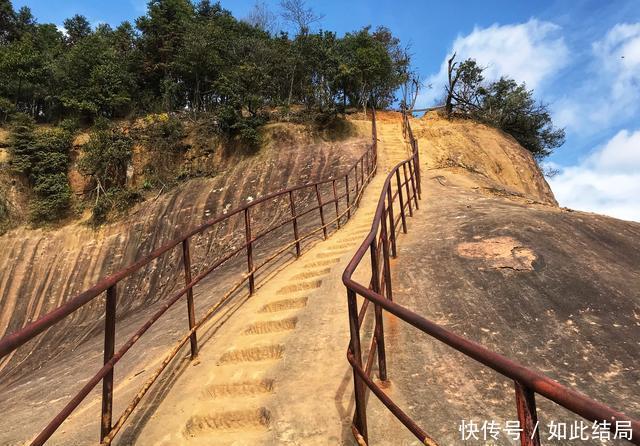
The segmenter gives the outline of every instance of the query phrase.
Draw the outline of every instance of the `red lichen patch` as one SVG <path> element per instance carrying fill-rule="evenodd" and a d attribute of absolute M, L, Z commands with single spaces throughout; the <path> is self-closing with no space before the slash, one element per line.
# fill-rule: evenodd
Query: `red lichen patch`
<path fill-rule="evenodd" d="M 468 258 L 484 260 L 491 268 L 501 269 L 503 268 L 518 271 L 530 271 L 534 269 L 534 263 L 537 259 L 535 252 L 512 237 L 504 236 L 479 240 L 475 242 L 468 242 L 460 243 L 457 247 L 458 255 Z"/>

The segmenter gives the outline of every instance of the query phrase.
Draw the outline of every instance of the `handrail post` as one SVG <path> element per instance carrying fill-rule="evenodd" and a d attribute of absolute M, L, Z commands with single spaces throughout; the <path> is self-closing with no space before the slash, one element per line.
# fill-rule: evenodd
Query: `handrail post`
<path fill-rule="evenodd" d="M 378 357 L 379 378 L 383 381 L 387 381 L 386 356 L 384 338 L 384 330 L 383 326 L 382 309 L 378 304 L 374 304 L 375 322 L 374 334 L 375 334 Z M 372 288 L 375 293 L 380 294 L 379 260 L 378 255 L 377 237 L 375 236 L 370 245 L 372 277 Z"/>
<path fill-rule="evenodd" d="M 244 212 L 245 224 L 246 243 L 247 255 L 247 263 L 249 278 L 249 291 L 250 295 L 253 295 L 255 291 L 255 285 L 253 268 L 253 257 L 251 225 L 250 218 L 249 207 L 247 207 Z"/>
<path fill-rule="evenodd" d="M 419 148 L 417 139 L 414 139 L 415 149 L 415 165 L 418 194 L 419 199 L 421 199 L 421 168 L 420 163 Z"/>
<path fill-rule="evenodd" d="M 364 157 L 361 157 L 360 161 L 361 167 L 362 180 L 361 189 L 364 189 L 366 179 L 364 173 Z M 360 191 L 359 192 L 360 194 Z"/>
<path fill-rule="evenodd" d="M 327 228 L 325 224 L 325 220 L 324 216 L 323 205 L 320 194 L 318 185 L 316 182 L 315 187 L 315 189 L 319 210 L 322 228 L 323 232 L 324 240 L 327 240 Z"/>
<path fill-rule="evenodd" d="M 405 211 L 401 179 L 399 170 L 396 170 L 397 187 L 399 200 L 401 219 L 403 229 L 403 233 L 407 234 L 407 229 Z"/>
<path fill-rule="evenodd" d="M 345 176 L 345 185 L 346 195 L 347 215 L 347 220 L 350 220 L 351 216 L 350 194 L 349 181 L 349 174 L 348 172 Z"/>
<path fill-rule="evenodd" d="M 358 367 L 362 368 L 362 357 L 358 316 L 357 299 L 356 293 L 347 287 L 347 298 L 350 328 L 350 348 Z M 366 415 L 366 405 L 365 384 L 353 366 L 355 408 L 355 424 L 357 429 L 368 444 L 367 422 Z"/>
<path fill-rule="evenodd" d="M 297 219 L 295 204 L 292 190 L 290 190 L 289 193 L 290 206 L 293 223 L 294 236 L 296 252 L 296 257 L 299 258 L 301 254 L 301 248 L 299 240 L 298 226 Z"/>
<path fill-rule="evenodd" d="M 540 442 L 538 424 L 535 396 L 534 392 L 517 381 L 514 381 L 515 388 L 517 412 L 521 430 L 520 441 L 521 446 L 540 446 Z"/>
<path fill-rule="evenodd" d="M 392 287 L 391 280 L 389 245 L 387 223 L 385 212 L 384 211 L 381 220 L 381 235 L 382 241 L 383 267 L 384 281 L 386 289 L 387 298 L 392 301 L 393 301 Z"/>
<path fill-rule="evenodd" d="M 404 178 L 406 193 L 407 202 L 409 209 L 409 215 L 413 218 L 412 199 L 409 187 L 410 180 L 407 174 L 407 170 L 406 163 L 403 163 L 403 168 Z"/>
<path fill-rule="evenodd" d="M 358 163 L 356 162 L 354 166 L 355 182 L 355 191 L 354 204 L 356 204 L 357 203 L 359 186 L 358 175 Z"/>
<path fill-rule="evenodd" d="M 103 364 L 105 364 L 113 358 L 115 347 L 116 311 L 117 292 L 115 284 L 110 287 L 106 290 L 105 313 L 105 324 L 104 353 Z M 109 434 L 112 428 L 113 390 L 113 368 L 103 377 L 102 403 L 100 440 L 103 441 L 105 437 Z"/>
<path fill-rule="evenodd" d="M 367 168 L 366 172 L 366 176 L 367 180 L 369 178 L 370 170 L 370 161 L 369 150 L 368 150 L 365 152 L 366 162 L 365 164 Z"/>
<path fill-rule="evenodd" d="M 407 136 L 407 127 L 406 123 L 407 119 L 406 114 L 406 109 L 403 105 L 402 112 L 402 130 L 403 138 L 406 138 Z"/>
<path fill-rule="evenodd" d="M 189 238 L 185 238 L 182 243 L 184 271 L 185 273 L 185 283 L 188 287 L 192 280 L 190 254 L 190 247 Z M 189 329 L 192 330 L 196 324 L 195 315 L 193 291 L 193 287 L 189 287 L 187 291 L 187 299 L 188 319 Z M 197 357 L 198 351 L 197 336 L 195 331 L 190 335 L 191 358 L 192 360 Z"/>
<path fill-rule="evenodd" d="M 372 148 L 375 162 L 373 168 L 374 166 L 374 171 L 377 171 L 378 152 L 377 123 L 375 108 L 374 106 L 372 109 L 372 144 L 373 142 Z"/>
<path fill-rule="evenodd" d="M 391 182 L 389 182 L 387 190 L 388 211 L 389 223 L 390 234 L 391 246 L 392 257 L 397 258 L 396 234 L 395 227 L 395 221 L 393 207 L 393 195 L 392 191 Z"/>
<path fill-rule="evenodd" d="M 338 199 L 336 185 L 336 181 L 334 178 L 332 181 L 333 198 L 334 197 L 336 216 L 337 228 L 340 229 L 341 225 L 340 220 Z"/>
<path fill-rule="evenodd" d="M 414 170 L 412 162 L 413 161 L 415 162 L 415 159 L 411 159 L 413 160 L 408 163 L 408 168 L 410 173 L 410 177 L 413 193 L 413 197 L 415 204 L 415 209 L 417 210 L 419 209 L 417 191 L 416 187 L 415 180 Z"/>

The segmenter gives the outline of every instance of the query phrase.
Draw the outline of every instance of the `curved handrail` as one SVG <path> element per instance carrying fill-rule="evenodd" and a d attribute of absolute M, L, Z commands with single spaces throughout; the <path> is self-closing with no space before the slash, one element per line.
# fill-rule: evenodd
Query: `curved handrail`
<path fill-rule="evenodd" d="M 541 373 L 537 372 L 488 349 L 480 344 L 465 338 L 393 302 L 389 261 L 389 249 L 383 249 L 381 263 L 378 248 L 389 244 L 386 222 L 388 218 L 390 228 L 395 229 L 396 221 L 392 212 L 396 195 L 402 198 L 400 180 L 395 195 L 391 189 L 393 177 L 399 177 L 400 168 L 415 163 L 415 176 L 419 183 L 418 145 L 412 131 L 407 113 L 403 110 L 403 134 L 407 136 L 413 151 L 412 156 L 396 165 L 387 176 L 374 215 L 371 229 L 344 271 L 342 279 L 347 289 L 347 296 L 350 326 L 350 342 L 346 357 L 353 369 L 354 379 L 355 413 L 352 428 L 357 441 L 364 444 L 368 443 L 365 384 L 392 413 L 421 441 L 429 445 L 437 444 L 422 428 L 395 404 L 389 395 L 370 378 L 374 357 L 377 353 L 380 379 L 386 381 L 386 355 L 384 349 L 384 333 L 382 321 L 382 309 L 416 328 L 514 381 L 518 416 L 523 432 L 521 437 L 522 445 L 540 445 L 537 429 L 537 414 L 535 404 L 535 393 L 539 394 L 580 416 L 593 422 L 608 421 L 611 432 L 616 432 L 621 421 L 632 433 L 631 438 L 624 438 L 635 444 L 640 444 L 640 422 L 565 386 Z M 360 329 L 370 301 L 375 305 L 375 327 L 368 356 L 363 366 Z M 366 286 L 351 278 L 369 249 L 371 253 L 371 282 Z M 360 310 L 357 305 L 357 294 L 365 298 Z M 400 202 L 401 217 L 404 221 L 404 205 Z M 391 230 L 391 242 L 395 245 L 395 231 Z M 419 185 L 414 194 L 419 196 Z M 392 257 L 397 255 L 394 247 Z M 405 172 L 405 183 L 409 181 Z M 411 204 L 411 196 L 406 199 Z"/>
<path fill-rule="evenodd" d="M 62 320 L 106 291 L 104 364 L 38 435 L 30 444 L 39 446 L 45 443 L 101 380 L 103 385 L 100 440 L 102 444 L 109 444 L 142 398 L 161 373 L 184 345 L 190 340 L 192 359 L 196 357 L 198 349 L 196 331 L 244 285 L 248 282 L 250 295 L 254 293 L 255 286 L 254 279 L 255 273 L 294 247 L 298 258 L 301 254 L 301 242 L 321 231 L 326 239 L 331 226 L 339 228 L 343 219 L 349 220 L 352 212 L 359 204 L 364 189 L 377 170 L 377 132 L 375 110 L 372 114 L 372 142 L 362 156 L 342 175 L 300 185 L 274 192 L 209 220 L 159 247 L 147 255 L 101 280 L 96 284 L 35 321 L 0 339 L 0 359 L 8 355 L 30 340 Z M 113 371 L 116 364 L 140 338 L 162 315 L 186 294 L 188 307 L 189 331 L 177 342 L 116 422 L 112 425 Z M 185 286 L 165 301 L 153 314 L 116 352 L 115 346 L 116 298 L 117 285 L 146 265 L 182 244 Z M 218 224 L 243 213 L 246 239 L 244 243 L 228 252 L 195 277 L 191 278 L 190 238 Z M 196 322 L 193 299 L 193 287 L 223 264 L 246 249 L 247 255 L 247 272 L 242 275 L 239 281 L 205 312 L 204 316 Z M 252 236 L 250 210 L 259 204 L 288 195 L 291 212 L 291 217 L 270 227 L 258 235 Z M 293 240 L 278 248 L 266 259 L 254 267 L 253 243 L 287 224 L 293 224 Z M 317 205 L 298 213 L 293 192 L 311 188 L 317 198 Z M 319 211 L 320 225 L 304 234 L 299 234 L 298 219 L 314 211 Z M 324 201 L 321 196 L 320 186 L 332 184 L 332 198 Z M 335 218 L 325 221 L 325 208 L 328 204 L 335 206 Z M 338 195 L 337 182 L 344 180 L 345 192 Z M 342 199 L 347 199 L 344 210 L 339 209 Z M 355 183 L 349 183 L 353 173 Z"/>

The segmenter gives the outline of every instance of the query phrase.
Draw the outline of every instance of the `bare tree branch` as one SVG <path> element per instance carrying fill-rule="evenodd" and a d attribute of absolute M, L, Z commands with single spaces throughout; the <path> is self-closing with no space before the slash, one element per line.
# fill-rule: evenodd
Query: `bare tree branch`
<path fill-rule="evenodd" d="M 306 6 L 306 0 L 281 0 L 280 5 L 282 9 L 282 17 L 284 20 L 297 26 L 299 33 L 303 34 L 309 31 L 311 25 L 321 20 L 325 15 L 315 13 L 311 8 Z"/>
<path fill-rule="evenodd" d="M 276 30 L 277 26 L 277 17 L 275 13 L 273 13 L 265 3 L 261 1 L 256 1 L 252 9 L 245 19 L 246 22 L 262 30 L 273 34 Z"/>

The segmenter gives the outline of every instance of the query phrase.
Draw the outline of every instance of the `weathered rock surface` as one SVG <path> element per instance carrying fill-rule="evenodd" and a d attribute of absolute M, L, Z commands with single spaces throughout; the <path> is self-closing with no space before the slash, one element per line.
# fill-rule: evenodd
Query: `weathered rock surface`
<path fill-rule="evenodd" d="M 532 156 L 505 133 L 467 121 L 448 121 L 432 114 L 411 122 L 421 148 L 423 199 L 409 224 L 409 234 L 398 239 L 399 259 L 392 262 L 395 301 L 442 325 L 636 418 L 640 416 L 638 359 L 640 347 L 640 224 L 559 208 Z M 367 201 L 345 231 L 320 244 L 269 283 L 222 328 L 206 331 L 204 342 L 209 348 L 200 362 L 190 363 L 184 356 L 170 369 L 118 440 L 123 444 L 216 444 L 351 444 L 352 378 L 344 355 L 349 336 L 344 291 L 338 275 L 366 233 L 379 192 L 367 189 Z M 194 224 L 226 207 L 265 190 L 267 184 L 292 184 L 282 171 L 324 176 L 362 152 L 363 140 L 346 148 L 311 148 L 293 156 L 280 150 L 231 168 L 230 172 L 243 177 L 243 184 L 230 188 L 220 180 L 200 180 L 158 200 L 160 208 L 138 210 L 144 217 L 136 234 L 134 218 L 124 240 L 117 237 L 124 227 L 107 228 L 81 258 L 86 227 L 57 238 L 56 244 L 42 232 L 37 238 L 2 237 L 13 254 L 31 253 L 26 261 L 3 260 L 0 288 L 5 294 L 6 269 L 22 276 L 33 286 L 36 275 L 45 276 L 45 288 L 53 292 L 53 302 L 44 294 L 22 294 L 14 290 L 2 298 L 18 311 L 17 325 L 64 300 L 78 279 L 69 262 L 86 273 L 110 270 L 141 253 L 133 249 L 142 244 L 144 251 L 175 235 L 183 220 Z M 458 427 L 462 419 L 500 422 L 516 419 L 513 383 L 387 314 L 385 335 L 390 382 L 384 390 L 442 445 L 461 444 Z M 0 408 L 6 415 L 2 427 L 22 424 L 21 429 L 8 429 L 2 440 L 10 444 L 22 441 L 74 394 L 88 373 L 60 362 L 42 378 L 36 373 L 12 382 Z M 156 341 L 185 330 L 184 308 L 167 318 L 171 323 L 148 333 L 144 344 L 118 367 L 116 413 L 121 411 L 166 349 L 166 343 Z M 100 333 L 102 301 L 90 312 L 69 320 L 67 333 L 55 335 L 45 351 L 58 351 L 77 345 L 72 353 L 93 370 L 101 360 L 101 337 L 86 335 Z M 418 444 L 407 431 L 371 394 L 369 398 L 369 432 L 372 445 Z M 142 317 L 150 304 L 173 285 L 162 278 L 179 264 L 175 255 L 155 271 L 152 285 L 139 279 L 130 286 L 145 292 L 120 302 L 124 309 Z M 99 399 L 96 391 L 60 431 L 54 444 L 69 444 L 70 439 L 95 439 Z M 388 167 L 406 156 L 397 113 L 379 114 L 381 147 L 388 152 L 381 165 Z M 571 422 L 576 418 L 538 397 L 539 417 L 546 434 L 549 421 Z M 224 275 L 200 287 L 197 303 L 216 293 Z M 38 270 L 37 260 L 46 246 L 56 259 L 50 270 Z M 214 254 L 222 247 L 201 242 L 200 260 Z M 62 249 L 64 240 L 73 240 L 77 248 L 66 254 Z M 128 331 L 137 318 L 124 318 L 119 330 Z M 512 444 L 503 433 L 499 440 L 477 444 Z M 370 187 L 381 184 L 385 173 L 381 170 Z M 279 168 L 258 169 L 258 164 L 268 162 Z M 366 263 L 357 276 L 366 281 Z M 15 319 L 7 312 L 5 328 Z M 77 382 L 70 390 L 59 384 Z"/>
<path fill-rule="evenodd" d="M 289 136 L 289 144 L 272 143 L 254 157 L 231 157 L 225 160 L 226 170 L 214 178 L 192 180 L 172 191 L 135 207 L 124 221 L 95 230 L 82 223 L 76 223 L 54 230 L 19 228 L 0 236 L 0 337 L 12 332 L 52 310 L 95 283 L 101 278 L 131 263 L 187 230 L 209 219 L 277 190 L 344 172 L 364 151 L 368 141 L 359 137 L 337 142 L 314 141 L 301 135 Z M 79 343 L 102 326 L 103 299 L 97 299 L 11 357 L 0 360 L 0 374 L 6 374 L 19 365 L 22 374 L 27 370 L 40 367 L 44 358 L 31 352 L 46 352 L 47 358 L 55 356 L 61 351 Z M 143 268 L 119 288 L 118 315 L 123 317 L 160 299 L 176 285 L 175 271 L 180 267 L 180 249 L 175 250 Z M 244 220 L 234 219 L 228 227 L 219 229 L 217 233 L 195 238 L 192 250 L 194 267 L 220 256 L 229 241 L 228 234 Z M 259 208 L 254 218 L 257 222 L 256 232 L 278 215 L 278 211 Z"/>
<path fill-rule="evenodd" d="M 545 374 L 567 386 L 636 418 L 640 417 L 640 372 L 637 366 L 640 349 L 640 224 L 583 212 L 559 209 L 539 170 L 509 138 L 477 124 L 456 121 L 448 125 L 439 118 L 427 117 L 412 124 L 419 134 L 424 173 L 422 207 L 409 222 L 409 232 L 399 244 L 399 256 L 393 270 L 394 300 L 444 327 Z M 396 319 L 388 317 L 386 341 L 391 382 L 389 392 L 425 430 L 441 444 L 464 444 L 458 428 L 463 420 L 479 423 L 494 421 L 504 428 L 506 421 L 517 420 L 513 382 Z M 371 396 L 370 438 L 378 444 L 414 444 L 410 434 Z M 580 418 L 538 396 L 539 413 L 543 443 L 548 437 L 550 421 L 570 423 Z M 485 444 L 512 444 L 505 433 Z M 572 445 L 576 442 L 555 440 L 547 443 Z M 441 159 L 456 159 L 460 162 L 449 165 Z M 580 444 L 600 444 L 597 439 Z M 509 192 L 496 195 L 495 188 Z"/>

